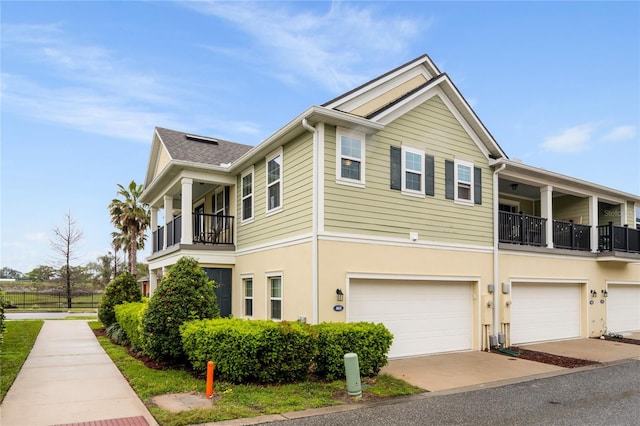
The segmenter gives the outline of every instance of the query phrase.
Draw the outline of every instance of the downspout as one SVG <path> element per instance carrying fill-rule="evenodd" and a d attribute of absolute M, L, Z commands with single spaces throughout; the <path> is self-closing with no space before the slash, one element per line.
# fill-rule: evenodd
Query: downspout
<path fill-rule="evenodd" d="M 499 284 L 499 231 L 499 197 L 498 174 L 506 168 L 506 164 L 503 164 L 493 172 L 493 210 L 494 214 L 493 235 L 494 244 L 493 251 L 493 275 L 494 281 L 493 304 L 494 309 L 493 328 L 494 336 L 498 336 L 500 328 L 499 327 L 499 298 L 498 294 L 501 287 Z"/>
<path fill-rule="evenodd" d="M 312 324 L 318 324 L 318 235 L 318 170 L 319 166 L 318 145 L 318 134 L 316 129 L 308 123 L 307 119 L 303 117 L 301 125 L 313 134 L 313 142 L 312 153 L 313 157 L 312 164 L 312 248 Z"/>

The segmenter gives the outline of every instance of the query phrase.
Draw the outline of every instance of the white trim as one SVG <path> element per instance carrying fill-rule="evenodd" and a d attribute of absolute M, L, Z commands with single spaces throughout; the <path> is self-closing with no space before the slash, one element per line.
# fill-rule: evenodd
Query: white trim
<path fill-rule="evenodd" d="M 544 284 L 570 284 L 589 285 L 589 278 L 572 278 L 574 279 L 566 278 L 543 278 L 535 277 L 537 278 L 515 277 L 511 277 L 509 280 L 510 284 L 515 283 L 521 283 Z"/>
<path fill-rule="evenodd" d="M 364 187 L 366 181 L 365 177 L 366 163 L 366 136 L 364 133 L 341 127 L 336 127 L 336 183 L 359 187 Z M 360 179 L 354 179 L 343 177 L 341 175 L 342 158 L 361 162 L 360 163 Z M 342 138 L 343 136 L 360 141 L 360 158 L 342 155 Z"/>
<path fill-rule="evenodd" d="M 498 205 L 502 204 L 503 205 L 507 205 L 511 207 L 516 207 L 518 212 L 519 210 L 520 212 L 520 201 L 513 200 L 509 199 L 502 198 L 498 198 Z"/>
<path fill-rule="evenodd" d="M 473 205 L 475 200 L 474 195 L 474 188 L 475 184 L 474 179 L 475 172 L 474 171 L 474 163 L 467 160 L 458 159 L 454 159 L 454 201 L 463 204 L 469 205 Z M 460 183 L 458 175 L 458 166 L 468 167 L 470 170 L 469 190 L 470 198 L 466 199 L 460 198 L 458 189 Z"/>
<path fill-rule="evenodd" d="M 608 285 L 628 285 L 635 286 L 640 285 L 640 281 L 619 280 L 618 280 L 605 280 L 605 287 L 608 287 Z"/>
<path fill-rule="evenodd" d="M 319 123 L 317 127 L 317 137 L 318 147 L 317 152 L 318 156 L 317 161 L 317 180 L 318 178 L 317 189 L 318 192 L 317 197 L 317 229 L 318 233 L 324 232 L 325 208 L 325 185 L 324 187 L 325 178 L 325 127 L 324 123 Z"/>
<path fill-rule="evenodd" d="M 268 250 L 277 249 L 291 246 L 301 244 L 308 243 L 312 242 L 312 234 L 308 233 L 309 234 L 303 234 L 272 242 L 266 243 L 261 244 L 237 250 L 234 252 L 238 256 L 252 254 Z"/>
<path fill-rule="evenodd" d="M 255 172 L 253 164 L 241 174 L 240 181 L 240 224 L 242 225 L 247 224 L 253 222 L 255 215 Z M 251 175 L 251 216 L 245 219 L 244 216 L 244 206 L 243 185 L 243 180 L 247 175 Z"/>
<path fill-rule="evenodd" d="M 425 195 L 425 177 L 426 173 L 425 168 L 425 155 L 424 150 L 416 148 L 403 144 L 401 147 L 401 193 L 405 195 L 410 195 L 419 196 L 424 199 Z M 419 173 L 420 177 L 420 190 L 408 189 L 406 185 L 406 173 L 410 172 L 414 174 L 418 174 L 417 170 L 407 170 L 406 157 L 407 152 L 408 153 L 420 156 L 420 169 Z"/>
<path fill-rule="evenodd" d="M 266 215 L 272 214 L 281 211 L 283 207 L 283 188 L 284 166 L 283 149 L 282 146 L 265 158 L 265 201 Z M 269 163 L 279 157 L 280 158 L 279 171 L 279 178 L 269 184 L 269 172 L 268 167 Z M 276 184 L 279 184 L 279 205 L 269 209 L 269 191 L 270 187 Z"/>
<path fill-rule="evenodd" d="M 411 274 L 385 273 L 369 273 L 347 272 L 346 277 L 349 279 L 366 279 L 389 280 L 423 281 L 440 281 L 463 282 L 481 283 L 481 276 L 454 276 Z"/>
<path fill-rule="evenodd" d="M 426 248 L 448 250 L 473 252 L 488 253 L 493 253 L 493 247 L 450 243 L 445 243 L 434 241 L 425 241 L 421 240 L 415 241 L 411 241 L 408 239 L 382 237 L 353 234 L 329 232 L 323 232 L 318 239 L 329 241 L 353 243 L 389 246 L 409 247 L 414 248 Z"/>
<path fill-rule="evenodd" d="M 510 251 L 506 248 L 499 248 L 499 255 L 510 255 L 517 256 L 536 257 L 552 259 L 572 260 L 589 261 L 594 262 L 601 259 L 601 257 L 594 256 L 591 252 L 584 251 L 566 250 L 561 254 L 530 252 L 532 251 Z M 574 251 L 576 255 L 572 255 Z"/>

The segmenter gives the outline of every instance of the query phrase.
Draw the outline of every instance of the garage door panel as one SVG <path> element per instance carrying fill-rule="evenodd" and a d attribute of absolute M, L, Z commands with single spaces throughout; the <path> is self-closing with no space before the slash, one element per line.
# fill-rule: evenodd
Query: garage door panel
<path fill-rule="evenodd" d="M 359 281 L 353 280 L 350 286 L 349 321 L 354 322 L 361 321 L 382 322 L 395 337 L 388 357 L 397 357 L 471 349 L 472 343 L 472 283 L 428 282 L 393 282 Z"/>
<path fill-rule="evenodd" d="M 636 331 L 640 330 L 640 285 L 610 285 L 608 286 L 607 309 L 607 330 L 613 332 L 621 332 Z"/>
<path fill-rule="evenodd" d="M 568 338 L 581 337 L 581 284 L 571 284 L 513 283 L 512 288 L 512 304 L 511 341 L 515 344 L 564 339 Z"/>

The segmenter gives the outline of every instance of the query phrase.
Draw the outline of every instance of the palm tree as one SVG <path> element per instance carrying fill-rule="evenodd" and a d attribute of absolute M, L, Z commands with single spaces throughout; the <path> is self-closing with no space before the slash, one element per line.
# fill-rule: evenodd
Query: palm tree
<path fill-rule="evenodd" d="M 143 190 L 143 185 L 137 185 L 133 179 L 126 189 L 123 185 L 118 184 L 120 198 L 113 199 L 109 205 L 109 211 L 112 222 L 122 237 L 126 238 L 127 243 L 124 246 L 129 258 L 129 271 L 134 277 L 137 273 L 137 250 L 144 248 L 144 242 L 146 237 L 145 232 L 149 224 L 150 218 L 148 206 L 140 202 L 139 198 Z"/>

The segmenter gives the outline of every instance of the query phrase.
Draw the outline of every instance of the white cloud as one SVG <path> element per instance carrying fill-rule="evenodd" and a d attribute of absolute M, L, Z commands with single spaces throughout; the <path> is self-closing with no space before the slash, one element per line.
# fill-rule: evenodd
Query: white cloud
<path fill-rule="evenodd" d="M 631 139 L 637 136 L 637 126 L 633 125 L 622 125 L 624 126 L 619 126 L 612 129 L 603 137 L 603 140 L 608 141 L 618 141 Z"/>
<path fill-rule="evenodd" d="M 41 75 L 35 83 L 35 74 L 22 71 L 9 71 L 9 67 L 5 66 L 2 81 L 1 93 L 4 109 L 41 121 L 56 123 L 91 133 L 145 142 L 151 141 L 151 130 L 156 125 L 170 126 L 177 122 L 173 113 L 162 112 L 163 105 L 167 111 L 174 111 L 179 108 L 177 99 L 187 98 L 179 90 L 180 85 L 174 84 L 168 78 L 128 67 L 115 57 L 114 53 L 95 45 L 84 45 L 68 41 L 60 26 L 13 25 L 3 29 L 3 50 L 26 58 Z"/>
<path fill-rule="evenodd" d="M 560 134 L 555 136 L 547 137 L 542 144 L 542 148 L 548 151 L 566 153 L 575 153 L 584 151 L 590 149 L 588 144 L 591 139 L 592 134 L 595 130 L 595 125 L 588 123 L 566 129 Z"/>
<path fill-rule="evenodd" d="M 231 22 L 254 39 L 260 52 L 253 52 L 254 61 L 266 57 L 265 62 L 276 67 L 271 73 L 286 82 L 299 84 L 306 80 L 315 81 L 333 92 L 340 92 L 363 82 L 377 71 L 376 64 L 389 61 L 389 56 L 403 57 L 412 38 L 429 27 L 429 22 L 419 22 L 413 18 L 400 18 L 376 13 L 375 7 L 357 5 L 334 2 L 326 13 L 322 14 L 309 11 L 293 11 L 278 3 L 218 2 L 196 2 L 189 4 L 193 9 Z"/>

